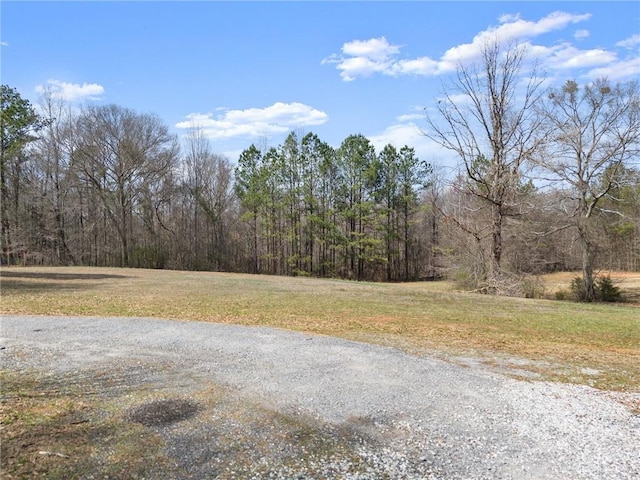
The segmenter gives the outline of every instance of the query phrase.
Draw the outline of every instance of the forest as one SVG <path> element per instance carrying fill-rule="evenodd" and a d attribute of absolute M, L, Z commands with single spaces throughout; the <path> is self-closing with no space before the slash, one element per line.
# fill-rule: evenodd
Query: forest
<path fill-rule="evenodd" d="M 459 167 L 454 176 L 416 154 L 412 147 L 387 145 L 378 152 L 366 137 L 355 132 L 333 147 L 312 132 L 291 132 L 279 146 L 249 145 L 236 160 L 216 153 L 206 136 L 197 128 L 179 139 L 159 117 L 114 104 L 74 106 L 46 90 L 33 105 L 11 86 L 1 85 L 1 264 L 115 266 L 329 277 L 373 281 L 412 281 L 450 277 L 472 291 L 535 297 L 534 276 L 540 273 L 581 270 L 585 300 L 597 300 L 597 279 L 599 270 L 640 271 L 640 92 L 637 81 L 614 83 L 602 78 L 584 85 L 568 79 L 561 87 L 549 87 L 540 76 L 528 72 L 522 85 L 523 53 L 517 49 L 505 51 L 487 46 L 480 63 L 460 68 L 435 108 L 425 111 L 424 134 L 458 157 Z"/>

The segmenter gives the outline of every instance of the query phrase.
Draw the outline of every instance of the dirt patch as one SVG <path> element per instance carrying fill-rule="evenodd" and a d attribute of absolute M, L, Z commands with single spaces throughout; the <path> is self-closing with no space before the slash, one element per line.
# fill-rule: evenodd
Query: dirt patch
<path fill-rule="evenodd" d="M 149 402 L 136 407 L 127 412 L 126 418 L 130 421 L 139 423 L 145 426 L 165 426 L 188 419 L 196 415 L 200 408 L 198 404 L 190 400 L 177 398 L 168 398 Z"/>

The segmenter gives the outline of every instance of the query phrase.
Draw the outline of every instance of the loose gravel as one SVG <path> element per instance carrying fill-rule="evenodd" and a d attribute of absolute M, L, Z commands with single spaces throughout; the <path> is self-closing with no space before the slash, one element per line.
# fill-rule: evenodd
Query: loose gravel
<path fill-rule="evenodd" d="M 4 316 L 1 323 L 0 356 L 3 368 L 18 371 L 33 369 L 90 383 L 96 372 L 112 371 L 109 381 L 99 383 L 100 395 L 115 395 L 119 388 L 156 388 L 167 398 L 130 408 L 128 416 L 163 434 L 169 455 L 182 472 L 178 478 L 461 479 L 640 479 L 640 415 L 618 399 L 616 394 L 582 386 L 512 379 L 473 361 L 466 366 L 426 356 L 415 356 L 393 349 L 327 337 L 263 328 L 139 318 L 87 318 Z M 202 391 L 214 384 L 226 397 L 213 407 L 203 400 Z M 245 462 L 238 463 L 237 449 L 243 449 Z M 235 454 L 224 457 L 235 438 Z M 639 402 L 640 395 L 631 394 L 631 402 Z"/>

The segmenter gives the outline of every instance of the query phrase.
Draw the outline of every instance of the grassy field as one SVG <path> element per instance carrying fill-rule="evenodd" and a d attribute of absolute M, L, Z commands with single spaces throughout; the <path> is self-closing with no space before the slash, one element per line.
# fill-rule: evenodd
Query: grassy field
<path fill-rule="evenodd" d="M 638 304 L 581 304 L 570 302 L 495 297 L 455 292 L 449 282 L 434 282 L 402 284 L 360 283 L 346 281 L 214 273 L 104 268 L 0 268 L 1 288 L 0 313 L 99 316 L 142 316 L 266 326 L 333 336 L 396 347 L 414 353 L 429 353 L 452 359 L 476 356 L 488 364 L 524 376 L 534 373 L 548 379 L 580 383 L 613 390 L 640 391 L 640 309 Z M 636 298 L 640 292 L 640 274 L 612 274 L 611 278 L 619 284 L 630 298 Z M 558 289 L 566 289 L 575 274 L 555 274 L 544 279 L 551 295 Z"/>

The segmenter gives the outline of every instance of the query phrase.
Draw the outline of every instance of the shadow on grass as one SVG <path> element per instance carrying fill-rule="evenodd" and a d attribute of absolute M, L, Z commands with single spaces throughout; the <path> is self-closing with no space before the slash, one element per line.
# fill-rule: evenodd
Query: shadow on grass
<path fill-rule="evenodd" d="M 32 272 L 21 272 L 3 271 L 0 275 L 0 284 L 1 290 L 5 293 L 12 292 L 16 293 L 21 292 L 36 292 L 59 291 L 64 290 L 69 291 L 89 289 L 95 287 L 96 283 L 91 281 L 108 280 L 113 280 L 130 278 L 124 275 L 102 274 Z"/>
<path fill-rule="evenodd" d="M 640 307 L 640 291 L 624 291 L 623 294 L 623 304 L 627 304 L 631 306 Z"/>
<path fill-rule="evenodd" d="M 1 279 L 8 278 L 44 279 L 47 280 L 91 280 L 114 279 L 130 278 L 128 276 L 111 274 L 92 274 L 72 273 L 26 272 L 16 272 L 3 270 L 0 276 Z"/>
<path fill-rule="evenodd" d="M 87 283 L 84 282 L 80 283 L 45 282 L 31 282 L 12 279 L 4 279 L 4 277 L 0 283 L 1 290 L 3 294 L 12 293 L 22 293 L 35 292 L 33 293 L 52 291 L 76 291 L 95 287 L 95 284 Z"/>

